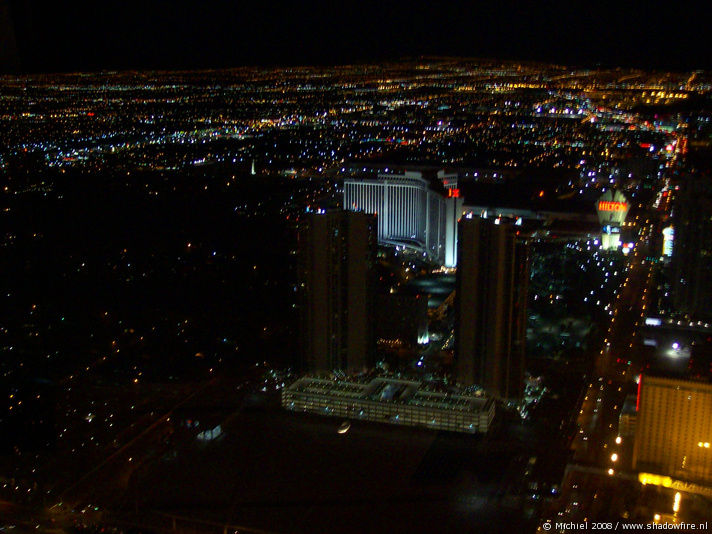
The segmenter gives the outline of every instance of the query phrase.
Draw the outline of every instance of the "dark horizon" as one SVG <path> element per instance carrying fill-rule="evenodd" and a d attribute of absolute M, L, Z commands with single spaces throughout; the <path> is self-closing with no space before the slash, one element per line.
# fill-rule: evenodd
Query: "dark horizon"
<path fill-rule="evenodd" d="M 219 2 L 189 10 L 162 1 L 150 4 L 108 2 L 83 9 L 60 6 L 40 9 L 35 1 L 10 1 L 0 5 L 0 27 L 6 42 L 0 63 L 3 72 L 34 73 L 129 70 L 187 70 L 316 65 L 323 66 L 397 61 L 417 57 L 489 58 L 505 61 L 529 61 L 587 68 L 612 67 L 682 71 L 712 68 L 712 56 L 706 43 L 704 21 L 689 10 L 667 13 L 625 5 L 613 11 L 586 12 L 579 4 L 556 2 L 541 6 L 519 6 L 514 2 L 501 2 L 494 6 L 481 6 L 474 3 L 440 6 L 394 3 L 379 5 L 370 2 L 323 6 L 308 2 L 289 6 Z"/>

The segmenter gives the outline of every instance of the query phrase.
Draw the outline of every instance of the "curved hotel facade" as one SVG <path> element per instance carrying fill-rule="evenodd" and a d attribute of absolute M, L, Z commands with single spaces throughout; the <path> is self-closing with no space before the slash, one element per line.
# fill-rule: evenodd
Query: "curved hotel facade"
<path fill-rule="evenodd" d="M 380 174 L 376 177 L 348 178 L 344 180 L 344 209 L 377 215 L 378 239 L 380 243 L 406 246 L 424 252 L 433 260 L 441 263 L 445 263 L 446 241 L 446 197 L 436 189 L 438 185 L 423 177 L 422 172 L 406 172 L 399 174 Z"/>

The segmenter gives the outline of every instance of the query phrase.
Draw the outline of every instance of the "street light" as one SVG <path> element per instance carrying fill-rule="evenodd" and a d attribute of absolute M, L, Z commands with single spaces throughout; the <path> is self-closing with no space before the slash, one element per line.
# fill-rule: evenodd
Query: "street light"
<path fill-rule="evenodd" d="M 622 443 L 622 439 L 621 436 L 617 436 L 615 440 L 615 443 L 619 445 Z"/>
<path fill-rule="evenodd" d="M 618 459 L 618 455 L 617 453 L 613 453 L 611 456 L 611 461 L 616 462 Z"/>

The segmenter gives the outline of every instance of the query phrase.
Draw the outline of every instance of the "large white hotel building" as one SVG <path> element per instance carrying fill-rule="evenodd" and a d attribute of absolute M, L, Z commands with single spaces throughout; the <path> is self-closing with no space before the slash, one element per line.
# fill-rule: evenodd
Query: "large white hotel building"
<path fill-rule="evenodd" d="M 403 170 L 395 173 L 379 173 L 375 176 L 352 177 L 344 179 L 344 209 L 377 215 L 378 227 L 378 239 L 380 243 L 403 246 L 423 252 L 430 259 L 450 267 L 456 267 L 456 243 L 457 221 L 461 214 L 462 200 L 453 195 L 457 182 L 445 180 L 440 175 L 429 177 L 424 172 Z"/>

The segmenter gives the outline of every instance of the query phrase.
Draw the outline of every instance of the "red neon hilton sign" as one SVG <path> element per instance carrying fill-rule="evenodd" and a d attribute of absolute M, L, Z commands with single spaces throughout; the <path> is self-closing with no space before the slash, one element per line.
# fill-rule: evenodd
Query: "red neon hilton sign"
<path fill-rule="evenodd" d="M 598 204 L 599 211 L 625 211 L 629 208 L 627 202 L 607 201 L 600 201 Z"/>

